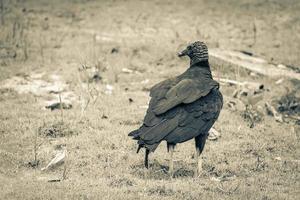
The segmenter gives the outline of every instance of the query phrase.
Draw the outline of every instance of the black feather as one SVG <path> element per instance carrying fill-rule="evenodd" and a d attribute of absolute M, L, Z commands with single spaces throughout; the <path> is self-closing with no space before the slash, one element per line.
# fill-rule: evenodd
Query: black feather
<path fill-rule="evenodd" d="M 194 62 L 192 66 L 182 74 L 176 77 L 161 82 L 152 87 L 150 91 L 150 96 L 151 98 L 147 112 L 145 116 L 143 124 L 138 130 L 133 131 L 128 135 L 138 140 L 138 151 L 143 147 L 153 152 L 161 142 L 164 140 L 174 145 L 200 136 L 206 139 L 205 135 L 207 135 L 210 128 L 211 128 L 218 117 L 223 104 L 222 94 L 219 91 L 219 85 L 212 77 L 209 65 L 207 61 L 201 62 Z"/>

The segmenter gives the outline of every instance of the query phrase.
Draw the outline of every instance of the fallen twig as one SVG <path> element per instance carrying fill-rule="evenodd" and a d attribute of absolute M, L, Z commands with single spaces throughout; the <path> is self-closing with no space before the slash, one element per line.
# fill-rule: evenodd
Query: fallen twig
<path fill-rule="evenodd" d="M 274 107 L 267 102 L 266 101 L 265 106 L 267 110 L 267 113 L 273 116 L 274 116 L 275 120 L 279 122 L 283 122 L 283 118 L 281 114 L 278 113 Z"/>
<path fill-rule="evenodd" d="M 232 85 L 236 85 L 244 87 L 256 89 L 260 89 L 264 88 L 264 85 L 260 83 L 250 82 L 247 81 L 241 82 L 234 80 L 222 78 L 220 78 L 220 82 L 223 83 L 231 84 Z"/>
<path fill-rule="evenodd" d="M 59 99 L 60 105 L 61 119 L 62 124 L 64 120 L 62 119 L 64 118 L 63 115 L 63 108 L 61 96 L 61 93 L 59 93 Z"/>
<path fill-rule="evenodd" d="M 209 52 L 210 56 L 217 59 L 227 63 L 233 64 L 247 69 L 254 72 L 267 76 L 274 77 L 287 77 L 296 79 L 300 80 L 300 73 L 296 73 L 283 65 L 279 64 L 280 65 L 276 65 L 269 63 L 265 60 L 264 59 L 245 54 L 241 52 L 237 51 L 228 50 L 216 49 L 211 49 Z"/>

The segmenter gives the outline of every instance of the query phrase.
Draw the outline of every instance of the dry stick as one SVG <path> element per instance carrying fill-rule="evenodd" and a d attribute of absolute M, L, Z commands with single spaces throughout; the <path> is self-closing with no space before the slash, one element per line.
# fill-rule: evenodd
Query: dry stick
<path fill-rule="evenodd" d="M 67 153 L 65 158 L 64 165 L 64 170 L 62 176 L 62 180 L 66 180 L 67 176 Z"/>
<path fill-rule="evenodd" d="M 118 83 L 119 79 L 119 76 L 118 71 L 117 73 L 115 67 L 113 67 L 114 78 L 114 82 L 117 83 Z"/>
<path fill-rule="evenodd" d="M 220 77 L 221 79 L 220 73 L 220 69 L 221 65 L 218 65 L 217 68 L 217 79 L 219 83 L 220 81 Z"/>
<path fill-rule="evenodd" d="M 96 33 L 93 33 L 93 46 L 92 44 L 93 48 L 92 47 L 93 54 L 92 52 L 93 56 L 93 62 L 96 63 L 96 41 L 97 43 L 96 39 L 97 35 Z"/>
<path fill-rule="evenodd" d="M 43 143 L 42 141 L 39 145 L 38 142 L 38 127 L 35 132 L 34 145 L 33 149 L 34 153 L 34 164 L 33 162 L 34 166 L 32 167 L 37 167 L 38 162 L 38 158 L 37 153 L 38 155 L 38 149 Z"/>
<path fill-rule="evenodd" d="M 61 118 L 61 119 L 62 124 L 64 120 L 63 119 L 63 109 L 61 97 L 61 93 L 59 91 L 59 98 L 60 104 Z"/>
<path fill-rule="evenodd" d="M 222 83 L 225 83 L 239 86 L 240 87 L 245 87 L 245 86 L 253 88 L 258 89 L 264 85 L 259 83 L 253 82 L 247 82 L 249 81 L 240 82 L 235 80 L 220 78 L 220 80 L 218 80 Z"/>
<path fill-rule="evenodd" d="M 90 98 L 88 98 L 88 99 L 85 106 L 84 107 L 82 111 L 83 112 L 85 112 L 90 102 Z"/>
<path fill-rule="evenodd" d="M 44 40 L 43 42 L 44 39 L 42 35 L 42 33 L 40 33 L 40 42 L 39 40 L 40 46 L 40 53 L 42 60 L 42 65 L 44 65 Z"/>
<path fill-rule="evenodd" d="M 13 25 L 12 32 L 12 38 L 13 40 L 17 40 L 16 37 L 17 21 L 18 20 L 16 20 Z"/>
<path fill-rule="evenodd" d="M 28 34 L 26 30 L 28 30 L 28 26 L 29 22 L 30 19 L 26 20 L 24 23 L 26 24 L 24 25 L 23 23 L 21 31 L 21 37 L 23 45 L 23 51 L 24 57 L 24 61 L 27 61 L 28 59 Z"/>
<path fill-rule="evenodd" d="M 98 89 L 94 89 L 97 91 L 96 97 L 94 99 L 93 105 L 95 105 L 97 101 L 99 96 L 99 92 Z"/>
<path fill-rule="evenodd" d="M 78 71 L 77 70 L 77 75 L 80 86 L 80 97 L 81 103 L 83 98 L 84 98 L 83 95 L 83 89 L 84 91 L 82 84 L 82 80 L 80 76 L 80 72 Z M 79 119 L 80 121 L 82 119 L 84 110 L 82 109 L 84 109 L 82 103 L 81 104 L 81 113 Z"/>
<path fill-rule="evenodd" d="M 240 68 L 238 65 L 236 68 L 236 80 L 239 81 L 240 79 Z M 237 89 L 240 90 L 241 89 L 241 85 L 239 84 L 237 84 Z"/>
<path fill-rule="evenodd" d="M 88 89 L 87 87 L 88 95 L 89 95 L 87 101 L 85 105 L 81 104 L 81 112 L 80 117 L 79 119 L 81 120 L 90 102 L 90 96 L 91 96 L 89 92 L 89 82 L 87 83 Z M 78 75 L 78 79 L 80 83 L 81 89 L 80 94 L 81 92 L 80 96 L 82 100 L 84 98 L 85 100 L 84 94 L 83 94 L 85 90 L 83 87 L 83 80 L 81 78 L 79 70 L 77 73 Z M 83 63 L 82 66 L 85 66 Z M 84 68 L 83 68 L 84 70 L 86 69 Z"/>
<path fill-rule="evenodd" d="M 24 36 L 24 41 L 22 42 L 24 42 L 23 46 L 24 44 L 23 49 L 24 57 L 24 61 L 27 61 L 28 57 L 28 47 L 27 36 Z"/>
<path fill-rule="evenodd" d="M 239 65 L 238 66 L 249 70 L 259 74 L 265 75 L 265 76 L 277 78 L 278 77 L 287 77 L 296 79 L 300 80 L 300 74 L 295 72 L 294 71 L 287 68 L 281 67 L 279 67 L 273 64 L 269 63 L 265 60 L 264 59 L 252 56 L 246 55 L 240 52 L 236 51 L 229 50 L 215 49 L 211 49 L 209 52 L 210 56 L 216 59 L 216 60 L 235 65 Z"/>
<path fill-rule="evenodd" d="M 4 25 L 4 2 L 3 1 L 5 0 L 0 0 L 0 5 L 1 19 L 1 25 Z"/>
<path fill-rule="evenodd" d="M 269 112 L 274 116 L 275 120 L 279 122 L 283 122 L 283 116 L 277 112 L 275 108 L 267 102 L 266 101 L 265 106 L 266 108 L 268 112 Z"/>
<path fill-rule="evenodd" d="M 37 130 L 35 135 L 34 144 L 34 163 L 36 166 L 37 162 L 37 149 L 38 147 L 37 142 L 38 134 L 38 130 Z"/>
<path fill-rule="evenodd" d="M 65 164 L 67 164 L 65 161 L 63 175 L 62 176 L 62 180 L 66 180 L 67 176 L 67 165 Z"/>
<path fill-rule="evenodd" d="M 90 85 L 88 81 L 87 85 L 88 99 L 84 108 L 83 107 L 83 112 L 85 112 L 90 102 L 90 100 L 92 97 L 89 91 L 90 91 Z"/>
<path fill-rule="evenodd" d="M 257 28 L 256 21 L 257 21 L 255 16 L 253 24 L 253 44 L 250 46 L 254 46 L 256 44 L 257 36 Z"/>

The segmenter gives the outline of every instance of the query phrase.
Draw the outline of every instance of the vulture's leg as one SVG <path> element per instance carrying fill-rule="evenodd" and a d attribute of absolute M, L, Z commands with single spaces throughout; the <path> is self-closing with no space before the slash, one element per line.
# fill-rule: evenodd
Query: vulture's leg
<path fill-rule="evenodd" d="M 167 145 L 168 151 L 170 155 L 169 166 L 169 173 L 171 176 L 172 178 L 173 176 L 174 167 L 173 162 L 173 156 L 175 145 L 173 144 L 167 143 Z"/>
<path fill-rule="evenodd" d="M 145 159 L 144 164 L 147 169 L 148 169 L 149 165 L 148 161 L 148 157 L 150 152 L 146 147 L 145 154 Z"/>
<path fill-rule="evenodd" d="M 206 140 L 208 135 L 202 135 L 202 134 L 198 136 L 195 139 L 196 152 L 196 156 L 195 156 L 197 164 L 197 168 L 194 173 L 197 178 L 202 172 L 202 159 L 201 154 L 204 148 Z"/>

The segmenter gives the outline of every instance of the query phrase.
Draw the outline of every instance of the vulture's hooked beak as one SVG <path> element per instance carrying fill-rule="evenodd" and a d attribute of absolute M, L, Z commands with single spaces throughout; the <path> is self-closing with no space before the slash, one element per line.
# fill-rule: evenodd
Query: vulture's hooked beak
<path fill-rule="evenodd" d="M 183 51 L 178 53 L 178 57 L 182 57 L 188 55 L 188 50 L 186 49 L 184 50 Z"/>

